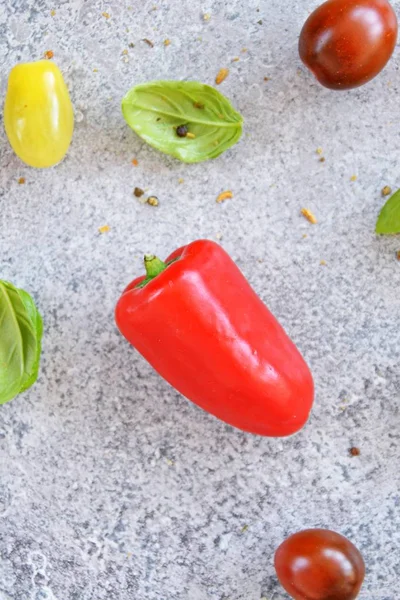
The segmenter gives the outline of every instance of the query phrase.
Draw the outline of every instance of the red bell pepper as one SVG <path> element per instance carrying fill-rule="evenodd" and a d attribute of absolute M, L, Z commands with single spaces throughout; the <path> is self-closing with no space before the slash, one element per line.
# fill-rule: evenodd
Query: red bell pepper
<path fill-rule="evenodd" d="M 126 338 L 163 377 L 182 394 L 207 411 L 235 427 L 253 433 L 268 436 L 285 436 L 297 432 L 307 421 L 313 402 L 313 380 L 309 369 L 301 355 L 281 326 L 253 290 L 231 258 L 218 244 L 205 240 L 198 240 L 173 252 L 164 262 L 153 256 L 145 256 L 146 275 L 137 278 L 126 288 L 116 306 L 116 324 Z"/>

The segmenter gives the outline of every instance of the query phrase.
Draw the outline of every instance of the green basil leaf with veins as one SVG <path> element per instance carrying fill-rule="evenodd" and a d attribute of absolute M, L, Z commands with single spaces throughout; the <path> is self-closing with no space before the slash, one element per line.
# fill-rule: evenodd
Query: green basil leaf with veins
<path fill-rule="evenodd" d="M 17 288 L 8 282 L 0 280 L 0 404 L 7 402 L 30 387 L 37 379 L 39 370 L 43 324 L 42 319 L 30 295 L 26 292 Z"/>
<path fill-rule="evenodd" d="M 157 81 L 133 87 L 122 100 L 122 112 L 127 123 L 139 136 L 151 146 L 184 162 L 193 163 L 215 158 L 236 143 L 241 138 L 243 121 L 242 117 L 222 94 L 215 89 L 205 84 L 189 81 Z M 182 125 L 186 126 L 188 134 L 181 137 L 177 134 L 177 128 Z"/>
<path fill-rule="evenodd" d="M 376 225 L 376 233 L 381 234 L 395 234 L 400 233 L 400 189 L 391 196 L 383 207 L 379 215 Z"/>

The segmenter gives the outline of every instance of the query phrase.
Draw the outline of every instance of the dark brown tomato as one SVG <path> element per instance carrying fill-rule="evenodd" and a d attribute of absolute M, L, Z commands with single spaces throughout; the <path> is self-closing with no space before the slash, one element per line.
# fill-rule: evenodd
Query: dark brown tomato
<path fill-rule="evenodd" d="M 345 537 L 332 531 L 323 529 L 310 529 L 296 533 L 291 536 L 280 545 L 275 554 L 275 567 L 279 581 L 288 593 L 296 600 L 354 600 L 357 596 L 363 582 L 365 574 L 365 567 L 363 559 L 357 548 Z"/>
<path fill-rule="evenodd" d="M 387 0 L 329 0 L 320 6 L 309 16 L 302 29 L 299 41 L 299 53 L 302 60 L 322 85 L 332 89 L 344 90 L 361 86 L 376 76 L 384 67 L 390 58 L 396 45 L 398 26 L 395 12 Z"/>

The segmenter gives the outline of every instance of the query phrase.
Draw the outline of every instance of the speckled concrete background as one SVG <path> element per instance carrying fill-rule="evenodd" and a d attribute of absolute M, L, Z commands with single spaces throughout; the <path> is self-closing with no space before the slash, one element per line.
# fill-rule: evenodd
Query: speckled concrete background
<path fill-rule="evenodd" d="M 76 112 L 76 130 L 68 158 L 56 168 L 39 172 L 24 166 L 11 152 L 2 129 L 0 135 L 0 276 L 32 292 L 45 319 L 42 371 L 36 387 L 0 409 L 0 600 L 280 600 L 287 598 L 276 581 L 272 561 L 275 548 L 287 534 L 305 527 L 325 526 L 347 534 L 363 551 L 368 571 L 360 600 L 395 600 L 400 576 L 399 365 L 400 263 L 395 260 L 400 238 L 376 238 L 374 224 L 383 201 L 380 192 L 384 185 L 399 187 L 399 50 L 382 75 L 364 88 L 343 94 L 322 89 L 300 64 L 295 47 L 302 22 L 317 3 L 313 0 L 211 0 L 207 3 L 180 0 L 131 2 L 4 0 L 0 5 L 0 69 L 2 97 L 10 68 L 18 61 L 36 59 L 51 49 L 68 82 Z M 156 375 L 116 331 L 112 310 L 122 287 L 141 270 L 142 253 L 155 250 L 162 258 L 176 246 L 201 236 L 220 240 L 299 346 L 312 367 L 316 383 L 316 403 L 310 422 L 300 434 L 288 440 L 262 439 L 233 430 L 189 404 Z M 230 66 L 230 77 L 219 87 L 245 116 L 246 134 L 237 146 L 215 161 L 188 167 L 147 147 L 127 128 L 120 114 L 120 99 L 132 84 L 160 78 L 187 78 L 212 83 L 219 68 Z M 158 208 L 140 204 L 131 193 L 135 186 L 146 188 L 160 198 Z M 311 225 L 298 213 L 304 205 L 315 212 L 319 224 Z M 235 198 L 220 205 L 214 200 L 223 189 L 232 189 Z M 360 447 L 360 457 L 349 457 L 350 446 Z M 101 225 L 110 225 L 109 233 L 98 233 Z M 327 161 L 319 162 L 318 147 Z M 153 41 L 153 49 L 140 39 Z"/>

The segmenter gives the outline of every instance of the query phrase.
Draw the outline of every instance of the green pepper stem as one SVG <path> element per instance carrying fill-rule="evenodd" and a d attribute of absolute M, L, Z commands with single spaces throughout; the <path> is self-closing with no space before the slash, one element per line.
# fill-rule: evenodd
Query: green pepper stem
<path fill-rule="evenodd" d="M 144 257 L 144 263 L 146 271 L 146 279 L 149 280 L 154 278 L 162 272 L 168 265 L 164 262 L 154 255 L 146 254 Z"/>

